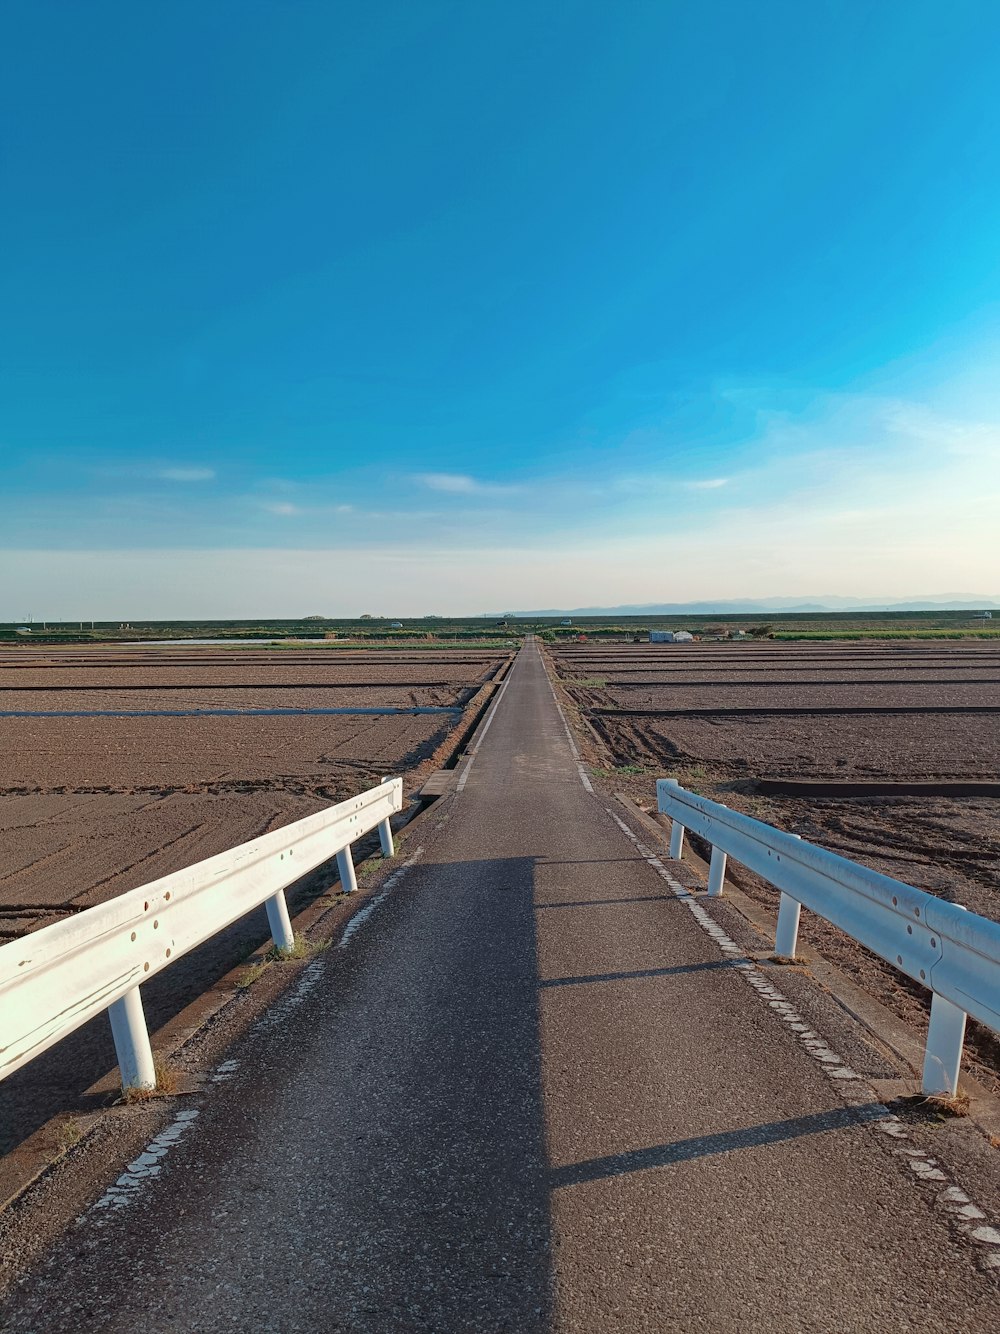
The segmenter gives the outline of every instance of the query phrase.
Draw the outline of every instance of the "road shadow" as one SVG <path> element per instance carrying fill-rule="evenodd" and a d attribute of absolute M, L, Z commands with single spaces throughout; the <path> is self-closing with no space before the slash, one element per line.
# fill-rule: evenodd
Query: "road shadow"
<path fill-rule="evenodd" d="M 665 1167 L 703 1157 L 762 1147 L 885 1119 L 888 1111 L 880 1102 L 825 1111 L 791 1119 L 702 1136 L 566 1165 L 551 1170 L 550 1181 L 553 1190 L 652 1169 Z"/>
<path fill-rule="evenodd" d="M 571 976 L 541 980 L 539 984 L 540 989 L 601 983 L 612 981 L 654 979 L 699 972 L 732 969 L 742 960 L 735 959 L 724 959 L 715 961 L 637 970 L 608 972 L 600 974 Z"/>

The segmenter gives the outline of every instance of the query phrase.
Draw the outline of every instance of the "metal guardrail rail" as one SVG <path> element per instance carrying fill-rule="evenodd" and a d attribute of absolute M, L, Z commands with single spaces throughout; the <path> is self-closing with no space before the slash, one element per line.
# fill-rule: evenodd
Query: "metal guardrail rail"
<path fill-rule="evenodd" d="M 389 817 L 402 809 L 402 779 L 395 778 L 348 800 L 166 876 L 0 947 L 0 1079 L 6 1077 L 107 1008 L 124 1088 L 154 1088 L 156 1077 L 139 985 L 259 906 L 264 905 L 275 947 L 288 951 L 295 943 L 283 890 L 313 869 L 336 856 L 341 883 L 348 894 L 357 888 L 350 845 L 358 838 L 378 827 L 383 855 L 394 855 Z"/>
<path fill-rule="evenodd" d="M 956 1093 L 967 1015 L 1000 1033 L 1000 925 L 902 882 L 873 871 L 828 850 L 683 789 L 675 779 L 657 781 L 658 810 L 672 819 L 670 857 L 680 858 L 686 828 L 711 844 L 708 896 L 721 895 L 729 855 L 781 891 L 775 946 L 777 956 L 795 958 L 801 905 L 809 908 L 933 993 L 922 1078 L 924 1093 L 952 1095 Z"/>

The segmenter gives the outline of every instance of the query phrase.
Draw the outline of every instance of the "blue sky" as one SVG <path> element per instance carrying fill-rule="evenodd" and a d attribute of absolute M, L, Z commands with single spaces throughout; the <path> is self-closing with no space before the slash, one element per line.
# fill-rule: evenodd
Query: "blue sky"
<path fill-rule="evenodd" d="M 867 596 L 1000 591 L 1000 7 L 980 2 L 549 3 L 311 3 L 216 0 L 153 5 L 8 0 L 1 19 L 0 282 L 0 616 L 354 613 L 376 605 L 399 613 L 831 592 Z"/>

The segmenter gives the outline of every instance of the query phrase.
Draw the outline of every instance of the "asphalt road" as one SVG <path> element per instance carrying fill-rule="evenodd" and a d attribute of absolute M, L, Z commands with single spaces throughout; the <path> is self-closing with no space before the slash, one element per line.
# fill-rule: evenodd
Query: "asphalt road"
<path fill-rule="evenodd" d="M 445 800 L 404 855 L 412 861 L 346 941 L 308 968 L 293 1007 L 248 1038 L 155 1163 L 141 1164 L 106 1206 L 87 1213 L 7 1306 L 4 1329 L 38 1331 L 453 1331 L 988 1331 L 998 1329 L 998 1287 L 877 1124 L 878 1107 L 848 1103 L 774 1007 L 752 992 L 738 968 L 584 782 L 533 643 L 521 654 L 459 794 Z"/>

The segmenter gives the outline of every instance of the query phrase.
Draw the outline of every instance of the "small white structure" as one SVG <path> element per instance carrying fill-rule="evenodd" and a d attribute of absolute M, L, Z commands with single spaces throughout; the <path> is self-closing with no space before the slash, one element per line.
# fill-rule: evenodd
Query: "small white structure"
<path fill-rule="evenodd" d="M 660 630 L 651 630 L 649 638 L 651 643 L 668 643 L 693 642 L 694 636 L 689 632 L 682 630 L 672 632 Z"/>
<path fill-rule="evenodd" d="M 402 629 L 403 627 L 402 622 L 398 621 L 393 621 L 389 624 L 391 629 Z"/>

